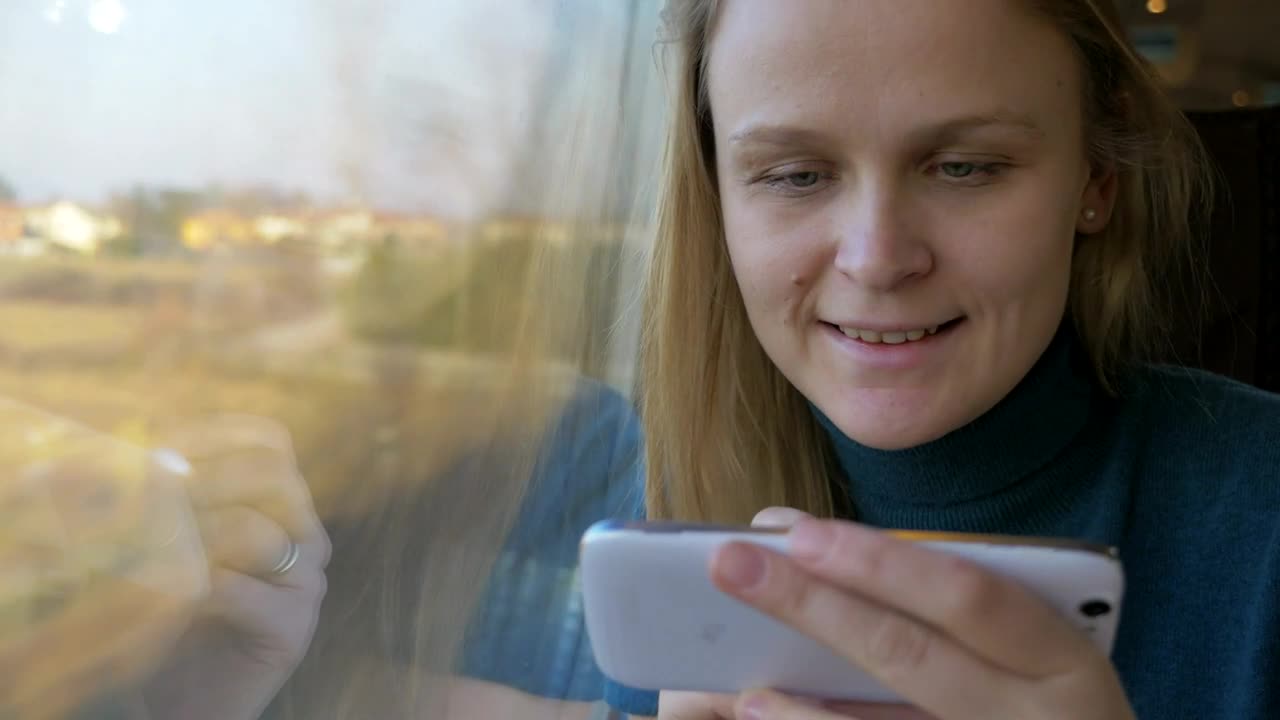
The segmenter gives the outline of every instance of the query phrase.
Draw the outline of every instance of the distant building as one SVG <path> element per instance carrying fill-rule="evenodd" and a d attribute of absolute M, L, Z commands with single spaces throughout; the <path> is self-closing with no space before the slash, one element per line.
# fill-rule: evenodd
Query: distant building
<path fill-rule="evenodd" d="M 373 240 L 384 240 L 393 238 L 400 242 L 413 245 L 426 246 L 442 243 L 448 239 L 449 231 L 445 223 L 430 217 L 380 213 L 375 217 L 373 229 Z"/>
<path fill-rule="evenodd" d="M 123 224 L 119 219 L 109 215 L 99 214 L 73 202 L 61 201 L 48 205 L 29 208 L 25 212 L 25 234 L 42 241 L 49 246 L 88 255 L 96 254 L 103 244 L 123 234 Z"/>
<path fill-rule="evenodd" d="M 284 241 L 300 239 L 309 235 L 309 222 L 301 216 L 279 213 L 259 216 L 253 220 L 253 233 L 258 240 L 269 245 L 273 245 Z"/>
<path fill-rule="evenodd" d="M 193 251 L 201 251 L 220 246 L 249 244 L 255 240 L 254 222 L 236 213 L 226 210 L 208 210 L 190 216 L 182 222 L 180 230 L 181 240 L 184 246 Z"/>
<path fill-rule="evenodd" d="M 449 236 L 449 228 L 444 222 L 429 216 L 388 213 L 361 209 L 324 211 L 316 215 L 309 229 L 310 235 L 321 247 L 336 251 L 350 251 L 390 239 L 411 245 L 428 246 L 444 242 Z"/>
<path fill-rule="evenodd" d="M 482 224 L 479 229 L 479 239 L 486 244 L 501 244 L 515 240 L 541 241 L 554 246 L 567 246 L 573 237 L 570 227 L 564 223 L 536 217 L 526 217 L 510 216 L 492 219 Z"/>
<path fill-rule="evenodd" d="M 353 210 L 335 210 L 318 213 L 312 226 L 312 237 L 322 248 L 332 251 L 344 251 L 368 244 L 375 237 L 376 217 L 372 211 L 357 209 Z"/>

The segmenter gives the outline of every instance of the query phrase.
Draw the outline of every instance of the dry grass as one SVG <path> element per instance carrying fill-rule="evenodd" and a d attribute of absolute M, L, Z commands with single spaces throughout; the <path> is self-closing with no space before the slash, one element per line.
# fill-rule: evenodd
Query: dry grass
<path fill-rule="evenodd" d="M 112 348 L 129 341 L 140 328 L 144 312 L 141 308 L 82 305 L 76 305 L 43 301 L 9 300 L 0 303 L 0 346 L 19 351 L 46 351 L 59 348 Z"/>

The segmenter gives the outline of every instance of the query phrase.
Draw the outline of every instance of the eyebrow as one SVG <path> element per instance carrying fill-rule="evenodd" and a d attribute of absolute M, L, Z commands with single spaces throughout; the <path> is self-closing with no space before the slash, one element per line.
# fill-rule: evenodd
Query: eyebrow
<path fill-rule="evenodd" d="M 1033 139 L 1043 138 L 1046 131 L 1031 117 L 1016 113 L 1001 112 L 968 115 L 952 118 L 912 130 L 907 137 L 912 144 L 945 144 L 975 133 L 986 131 L 1004 132 L 1023 135 Z M 733 132 L 728 139 L 729 144 L 735 146 L 760 145 L 789 146 L 819 144 L 828 138 L 822 133 L 796 126 L 780 124 L 758 124 Z"/>
<path fill-rule="evenodd" d="M 1032 117 L 1018 113 L 1003 112 L 962 116 L 914 130 L 909 134 L 913 140 L 922 143 L 944 144 L 961 138 L 967 135 L 985 131 L 1003 132 L 1024 135 L 1036 139 L 1045 137 L 1045 131 Z"/>
<path fill-rule="evenodd" d="M 824 134 L 811 130 L 795 126 L 768 124 L 760 124 L 746 127 L 731 134 L 728 139 L 729 144 L 737 146 L 752 145 L 766 145 L 789 146 L 821 143 L 825 138 Z"/>

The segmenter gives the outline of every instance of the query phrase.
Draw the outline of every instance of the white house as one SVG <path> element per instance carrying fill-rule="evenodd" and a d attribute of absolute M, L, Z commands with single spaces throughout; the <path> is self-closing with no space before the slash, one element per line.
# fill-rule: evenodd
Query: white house
<path fill-rule="evenodd" d="M 60 201 L 46 206 L 31 208 L 26 215 L 26 223 L 30 233 L 51 245 L 85 254 L 95 254 L 103 243 L 120 235 L 123 230 L 121 222 L 116 218 L 99 216 L 72 202 Z"/>

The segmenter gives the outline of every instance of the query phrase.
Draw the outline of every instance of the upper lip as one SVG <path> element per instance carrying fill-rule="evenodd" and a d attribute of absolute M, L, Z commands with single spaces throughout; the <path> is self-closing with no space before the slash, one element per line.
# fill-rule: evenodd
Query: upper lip
<path fill-rule="evenodd" d="M 938 322 L 926 322 L 917 324 L 905 323 L 865 322 L 854 321 L 848 322 L 830 322 L 829 324 L 842 328 L 872 331 L 881 333 L 892 332 L 906 332 L 914 330 L 926 330 L 941 326 L 957 318 Z"/>

